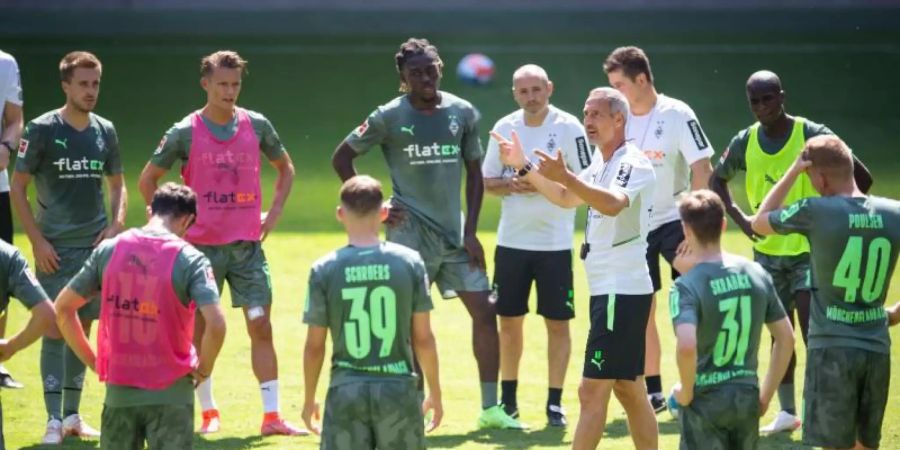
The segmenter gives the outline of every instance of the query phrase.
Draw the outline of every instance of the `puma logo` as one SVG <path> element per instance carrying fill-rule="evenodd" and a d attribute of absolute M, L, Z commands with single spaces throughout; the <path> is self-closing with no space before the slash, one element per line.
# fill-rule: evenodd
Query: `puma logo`
<path fill-rule="evenodd" d="M 65 139 L 55 139 L 55 141 L 54 142 L 62 147 L 62 148 L 67 149 L 67 138 Z"/>
<path fill-rule="evenodd" d="M 401 132 L 406 133 L 407 133 L 411 136 L 414 136 L 414 125 L 411 125 L 408 127 L 401 126 L 400 128 Z"/>
<path fill-rule="evenodd" d="M 776 180 L 768 174 L 765 174 L 764 177 L 765 181 L 773 185 L 777 184 L 777 180 Z"/>

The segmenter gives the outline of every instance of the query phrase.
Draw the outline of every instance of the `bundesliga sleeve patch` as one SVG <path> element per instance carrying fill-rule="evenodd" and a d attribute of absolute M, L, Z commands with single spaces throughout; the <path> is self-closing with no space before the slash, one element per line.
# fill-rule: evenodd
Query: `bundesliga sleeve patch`
<path fill-rule="evenodd" d="M 161 140 L 158 146 L 154 152 L 154 155 L 159 155 L 157 154 L 163 153 L 162 152 L 167 141 L 167 137 L 168 136 L 164 135 Z"/>
<path fill-rule="evenodd" d="M 620 187 L 626 187 L 630 178 L 632 171 L 632 165 L 627 163 L 622 163 L 619 168 L 618 172 L 615 179 L 615 184 Z"/>
<path fill-rule="evenodd" d="M 698 149 L 702 150 L 708 147 L 709 145 L 705 136 L 699 124 L 696 120 L 692 119 L 686 122 L 691 132 L 693 138 Z"/>
<path fill-rule="evenodd" d="M 29 141 L 26 139 L 20 139 L 18 150 L 17 154 L 20 158 L 25 156 L 27 152 L 29 145 Z"/>
<path fill-rule="evenodd" d="M 721 156 L 719 160 L 719 165 L 724 164 L 724 163 L 727 159 L 730 152 L 730 148 L 726 148 L 726 149 Z"/>
<path fill-rule="evenodd" d="M 575 139 L 576 142 L 577 154 L 581 169 L 585 169 L 590 166 L 591 162 L 590 149 L 587 144 L 586 139 L 582 136 L 580 136 Z"/>
<path fill-rule="evenodd" d="M 369 126 L 368 119 L 368 117 L 366 120 L 355 129 L 353 133 L 358 137 L 361 137 L 367 130 Z"/>

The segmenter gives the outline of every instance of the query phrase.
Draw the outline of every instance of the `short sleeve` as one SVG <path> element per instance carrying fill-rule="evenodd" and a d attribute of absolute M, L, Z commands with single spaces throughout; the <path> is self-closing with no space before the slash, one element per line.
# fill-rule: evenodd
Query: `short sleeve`
<path fill-rule="evenodd" d="M 186 271 L 188 275 L 186 285 L 187 301 L 193 300 L 197 306 L 211 305 L 219 303 L 220 297 L 211 263 L 207 257 L 197 250 L 193 249 L 194 255 L 189 255 L 185 247 L 182 251 L 180 256 L 187 259 Z"/>
<path fill-rule="evenodd" d="M 306 301 L 303 318 L 303 322 L 308 325 L 323 327 L 328 327 L 327 306 L 327 293 L 318 276 L 318 269 L 315 265 L 310 271 Z"/>
<path fill-rule="evenodd" d="M 478 126 L 480 114 L 476 109 L 472 108 L 467 112 L 468 115 L 465 121 L 465 125 L 463 129 L 464 134 L 461 141 L 461 146 L 462 156 L 465 161 L 476 161 L 481 159 L 483 155 Z"/>
<path fill-rule="evenodd" d="M 616 174 L 611 186 L 611 190 L 621 192 L 627 196 L 629 200 L 629 204 L 634 204 L 634 201 L 647 186 L 655 182 L 655 174 L 653 168 L 648 164 L 643 164 L 637 161 L 626 158 L 620 161 L 616 170 Z"/>
<path fill-rule="evenodd" d="M 112 124 L 108 125 L 102 125 L 107 135 L 105 140 L 106 150 L 106 160 L 104 168 L 104 173 L 109 176 L 122 174 L 124 170 L 121 158 L 119 142 L 116 130 Z"/>
<path fill-rule="evenodd" d="M 22 255 L 17 251 L 11 255 L 9 266 L 8 280 L 9 292 L 15 297 L 28 309 L 41 302 L 48 299 L 48 296 L 39 283 Z"/>
<path fill-rule="evenodd" d="M 282 156 L 286 151 L 281 141 L 279 136 L 272 123 L 266 118 L 263 116 L 259 122 L 258 129 L 260 136 L 260 147 L 262 151 L 266 156 L 269 161 L 274 161 L 282 158 Z"/>
<path fill-rule="evenodd" d="M 177 125 L 172 127 L 165 133 L 150 159 L 151 163 L 156 166 L 167 170 L 171 169 L 175 162 L 179 160 L 187 160 L 187 151 L 180 138 L 180 129 Z"/>
<path fill-rule="evenodd" d="M 799 233 L 807 236 L 813 225 L 813 210 L 814 202 L 808 199 L 802 199 L 785 208 L 772 211 L 768 217 L 771 227 L 779 234 L 784 234 Z"/>
<path fill-rule="evenodd" d="M 697 325 L 699 320 L 698 315 L 698 299 L 693 292 L 681 283 L 676 281 L 672 286 L 670 290 L 669 297 L 670 315 L 674 326 L 681 324 L 690 324 Z"/>
<path fill-rule="evenodd" d="M 416 258 L 412 264 L 415 287 L 413 291 L 413 312 L 427 312 L 433 310 L 433 305 L 430 293 L 430 283 L 424 263 L 420 258 Z"/>
<path fill-rule="evenodd" d="M 686 162 L 690 165 L 704 158 L 711 158 L 714 152 L 693 110 L 688 107 L 682 112 L 681 137 L 679 144 L 679 149 Z"/>
<path fill-rule="evenodd" d="M 587 140 L 583 125 L 572 123 L 567 126 L 569 133 L 563 144 L 563 151 L 566 156 L 566 162 L 571 171 L 576 174 L 580 174 L 590 166 L 592 162 L 591 148 Z"/>
<path fill-rule="evenodd" d="M 67 286 L 74 291 L 80 296 L 90 301 L 93 296 L 101 290 L 102 284 L 102 274 L 103 270 L 100 253 L 112 242 L 116 242 L 114 238 L 96 247 L 77 274 L 70 280 Z"/>
<path fill-rule="evenodd" d="M 502 178 L 504 166 L 500 160 L 499 145 L 495 139 L 489 139 L 485 156 L 482 166 L 482 174 L 484 178 Z M 504 127 L 498 122 L 492 130 L 508 138 L 506 128 Z"/>
<path fill-rule="evenodd" d="M 382 144 L 388 135 L 388 131 L 384 120 L 382 108 L 379 108 L 374 111 L 357 127 L 345 138 L 345 142 L 359 154 L 367 153 L 373 147 Z"/>
<path fill-rule="evenodd" d="M 714 169 L 714 175 L 724 180 L 729 181 L 735 177 L 740 171 L 746 171 L 746 163 L 745 158 L 747 142 L 746 132 L 741 132 L 732 139 L 728 146 L 720 157 Z"/>
<path fill-rule="evenodd" d="M 33 122 L 29 122 L 25 127 L 22 138 L 20 140 L 17 155 L 15 171 L 22 173 L 34 174 L 38 171 L 42 157 L 44 142 L 43 136 L 41 134 L 43 128 Z"/>
<path fill-rule="evenodd" d="M 3 88 L 2 93 L 4 101 L 21 107 L 23 103 L 23 97 L 20 74 L 17 62 L 11 57 L 7 62 L 6 66 L 8 71 L 7 76 L 8 83 Z"/>

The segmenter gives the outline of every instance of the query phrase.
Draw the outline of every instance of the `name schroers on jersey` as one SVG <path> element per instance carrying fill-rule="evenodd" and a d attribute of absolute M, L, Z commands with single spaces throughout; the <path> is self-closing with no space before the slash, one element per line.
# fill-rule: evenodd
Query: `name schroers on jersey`
<path fill-rule="evenodd" d="M 461 151 L 460 147 L 454 144 L 442 145 L 435 142 L 431 145 L 425 145 L 411 144 L 402 149 L 408 156 L 410 165 L 440 164 L 451 163 L 458 163 L 458 156 Z"/>
<path fill-rule="evenodd" d="M 59 173 L 58 178 L 63 179 L 92 178 L 102 178 L 102 172 L 105 166 L 105 161 L 99 160 L 90 160 L 85 157 L 78 159 L 73 159 L 66 157 L 62 157 L 51 163 L 56 166 Z"/>
<path fill-rule="evenodd" d="M 357 283 L 371 281 L 381 281 L 390 280 L 390 266 L 386 264 L 369 264 L 371 265 L 349 266 L 344 269 L 345 275 L 345 282 L 350 283 Z"/>

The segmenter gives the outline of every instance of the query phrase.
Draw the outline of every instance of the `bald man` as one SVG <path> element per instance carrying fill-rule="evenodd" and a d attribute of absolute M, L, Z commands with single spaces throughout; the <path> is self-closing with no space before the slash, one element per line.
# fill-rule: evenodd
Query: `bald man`
<path fill-rule="evenodd" d="M 752 230 L 749 218 L 732 199 L 727 183 L 740 171 L 746 172 L 746 191 L 751 213 L 756 213 L 766 195 L 787 172 L 802 150 L 807 140 L 820 135 L 834 135 L 829 128 L 801 117 L 788 115 L 785 110 L 785 93 L 779 78 L 774 72 L 763 70 L 752 74 L 745 85 L 750 108 L 757 122 L 737 134 L 722 155 L 710 181 L 710 186 L 722 199 L 729 215 L 746 235 L 754 242 L 754 259 L 772 275 L 779 296 L 793 325 L 793 312 L 796 308 L 804 343 L 807 339 L 809 322 L 810 288 L 810 267 L 809 244 L 805 237 L 798 234 L 761 237 Z M 763 434 L 795 430 L 802 425 L 796 410 L 794 394 L 794 370 L 797 358 L 793 357 L 778 390 L 781 409 L 772 422 L 760 430 Z M 806 174 L 801 174 L 786 197 L 787 204 L 806 198 L 818 196 Z M 858 185 L 863 192 L 867 192 L 873 181 L 864 165 L 854 157 L 854 173 Z"/>
<path fill-rule="evenodd" d="M 517 391 L 518 371 L 523 349 L 523 326 L 532 284 L 536 284 L 537 296 L 536 313 L 543 317 L 547 330 L 549 384 L 545 411 L 549 426 L 565 426 L 567 422 L 561 403 L 562 389 L 570 356 L 571 342 L 568 323 L 575 316 L 572 265 L 572 250 L 575 210 L 558 207 L 536 192 L 533 186 L 509 166 L 505 166 L 500 160 L 497 141 L 491 139 L 482 168 L 486 192 L 502 197 L 500 224 L 498 229 L 493 290 L 500 322 L 501 376 L 502 402 L 508 415 L 518 418 Z M 553 154 L 560 150 L 569 169 L 578 174 L 591 164 L 591 151 L 579 119 L 549 103 L 554 87 L 544 68 L 528 63 L 514 72 L 512 83 L 513 98 L 520 108 L 497 121 L 493 128 L 494 132 L 507 137 L 514 131 L 518 134 L 529 159 L 535 161 L 534 149 Z"/>

